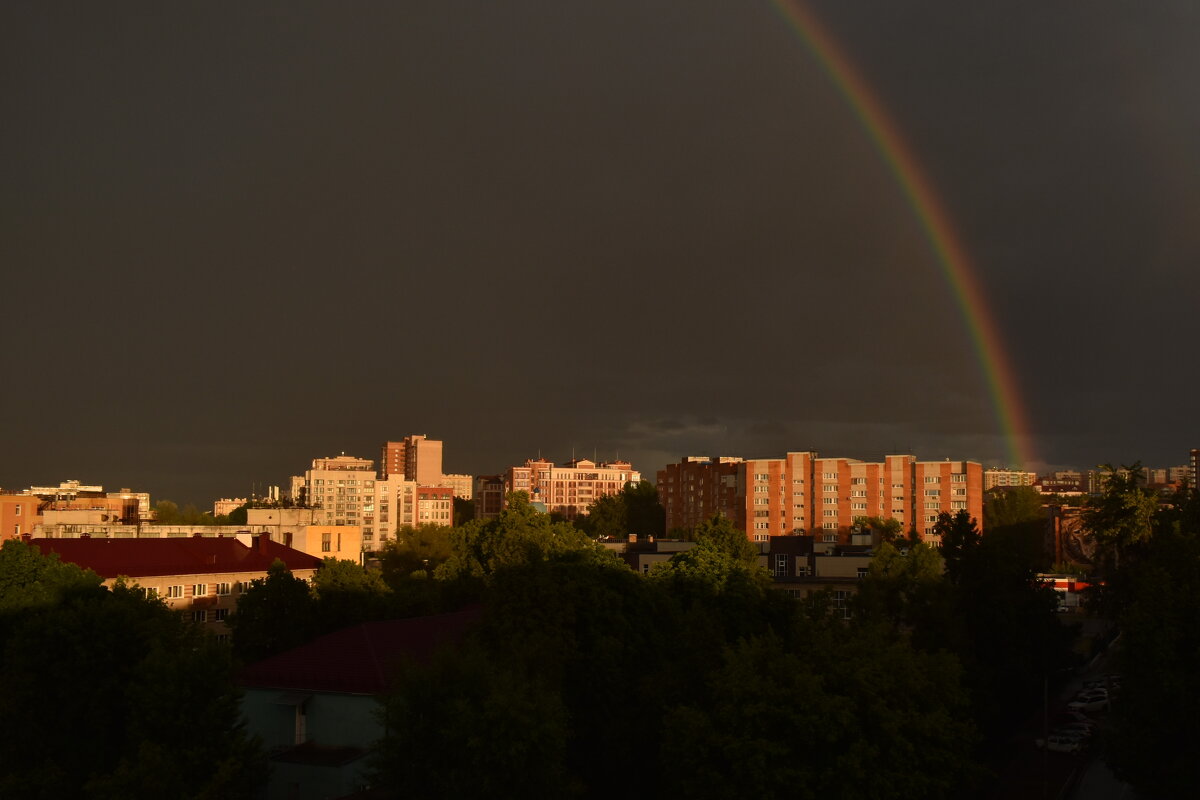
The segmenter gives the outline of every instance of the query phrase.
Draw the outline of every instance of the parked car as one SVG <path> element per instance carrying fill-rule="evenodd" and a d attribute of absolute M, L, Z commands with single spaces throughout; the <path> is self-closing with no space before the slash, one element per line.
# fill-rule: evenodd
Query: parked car
<path fill-rule="evenodd" d="M 1069 735 L 1077 735 L 1086 739 L 1091 737 L 1096 732 L 1097 727 L 1094 723 L 1086 722 L 1072 722 L 1056 727 L 1053 733 Z"/>
<path fill-rule="evenodd" d="M 1040 739 L 1036 740 L 1037 747 L 1043 747 L 1054 752 L 1072 753 L 1072 754 L 1081 752 L 1084 748 L 1084 744 L 1082 740 L 1076 737 L 1063 735 L 1055 735 L 1051 734 L 1046 740 Z"/>
<path fill-rule="evenodd" d="M 1068 709 L 1078 711 L 1099 711 L 1109 708 L 1109 698 L 1106 692 L 1095 691 L 1093 692 L 1083 693 L 1067 704 Z"/>

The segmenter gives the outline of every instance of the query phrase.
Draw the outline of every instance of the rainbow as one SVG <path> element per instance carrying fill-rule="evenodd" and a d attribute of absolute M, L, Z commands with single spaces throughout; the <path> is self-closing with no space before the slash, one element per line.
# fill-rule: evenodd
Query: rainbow
<path fill-rule="evenodd" d="M 1006 353 L 1001 336 L 984 298 L 983 290 L 966 251 L 955 232 L 948 215 L 929 180 L 925 177 L 915 156 L 886 112 L 882 104 L 817 18 L 799 0 L 770 0 L 803 41 L 843 96 L 894 176 L 923 228 L 938 263 L 956 298 L 977 354 L 1012 466 L 1028 465 L 1034 460 L 1028 418 L 1020 399 L 1019 382 Z"/>

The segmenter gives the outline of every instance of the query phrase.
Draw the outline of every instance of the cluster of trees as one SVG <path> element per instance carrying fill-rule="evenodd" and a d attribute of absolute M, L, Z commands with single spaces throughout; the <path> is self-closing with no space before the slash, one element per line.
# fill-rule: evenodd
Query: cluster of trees
<path fill-rule="evenodd" d="M 855 776 L 851 796 L 934 797 L 955 795 L 980 779 L 982 759 L 1040 704 L 1045 679 L 1072 662 L 1071 631 L 1060 624 L 1053 592 L 1035 581 L 1039 550 L 1022 514 L 983 537 L 967 514 L 939 518 L 942 552 L 903 538 L 880 547 L 847 623 L 824 595 L 802 602 L 774 589 L 746 535 L 718 517 L 696 530 L 697 545 L 644 576 L 635 574 L 584 530 L 535 511 L 524 495 L 514 495 L 498 518 L 448 529 L 431 526 L 404 528 L 382 554 L 378 575 L 349 562 L 327 561 L 310 586 L 278 568 L 244 594 L 232 622 L 235 653 L 249 660 L 285 649 L 325 631 L 367 619 L 454 610 L 469 602 L 483 601 L 484 620 L 462 645 L 427 665 L 405 664 L 385 702 L 389 733 L 375 755 L 378 783 L 398 793 L 434 796 L 516 793 L 584 797 L 637 787 L 688 797 L 845 795 L 848 775 Z"/>
<path fill-rule="evenodd" d="M 254 796 L 267 777 L 264 755 L 242 730 L 229 650 L 140 589 L 118 582 L 110 591 L 95 573 L 61 561 L 19 541 L 6 541 L 0 549 L 0 659 L 5 677 L 0 683 L 0 728 L 9 733 L 0 752 L 0 797 L 29 798 L 118 798 L 131 797 L 238 798 Z"/>
<path fill-rule="evenodd" d="M 1002 744 L 1031 713 L 1040 708 L 1045 685 L 1079 661 L 1072 648 L 1077 629 L 1063 624 L 1057 612 L 1058 601 L 1052 588 L 1039 584 L 1036 578 L 1042 556 L 1040 542 L 1043 532 L 1020 522 L 990 530 L 982 537 L 975 521 L 965 512 L 940 515 L 934 531 L 943 538 L 940 551 L 921 543 L 907 543 L 904 553 L 886 542 L 879 548 L 858 596 L 856 609 L 860 619 L 876 621 L 907 633 L 913 646 L 923 652 L 952 654 L 963 671 L 963 680 L 985 753 Z"/>
<path fill-rule="evenodd" d="M 163 500 L 156 503 L 154 507 L 155 517 L 155 524 L 168 525 L 238 525 L 245 524 L 247 520 L 246 505 L 240 506 L 229 514 L 216 516 L 208 512 L 201 511 L 194 504 L 187 504 L 181 508 L 172 500 Z"/>
<path fill-rule="evenodd" d="M 1166 504 L 1140 484 L 1140 463 L 1119 469 L 1106 464 L 1105 492 L 1084 506 L 1084 523 L 1096 538 L 1103 584 L 1094 599 L 1094 608 L 1117 622 L 1121 632 L 1117 655 L 1123 678 L 1121 695 L 1114 701 L 1115 730 L 1106 746 L 1106 757 L 1117 775 L 1148 797 L 1187 796 L 1200 781 L 1200 764 L 1188 734 L 1200 716 L 1200 693 L 1195 690 L 1196 675 L 1200 675 L 1200 497 L 1195 490 L 1183 492 Z"/>
<path fill-rule="evenodd" d="M 973 729 L 955 658 L 912 648 L 904 631 L 870 620 L 848 626 L 822 602 L 802 603 L 774 590 L 745 535 L 720 518 L 696 530 L 698 545 L 643 578 L 569 525 L 551 522 L 518 500 L 500 518 L 453 541 L 452 554 L 433 572 L 434 581 L 468 581 L 479 587 L 485 610 L 483 621 L 467 640 L 427 665 L 404 664 L 385 703 L 388 733 L 375 754 L 378 782 L 398 794 L 437 797 L 518 795 L 560 797 L 663 793 L 684 798 L 861 796 L 947 797 L 977 775 L 972 756 Z"/>

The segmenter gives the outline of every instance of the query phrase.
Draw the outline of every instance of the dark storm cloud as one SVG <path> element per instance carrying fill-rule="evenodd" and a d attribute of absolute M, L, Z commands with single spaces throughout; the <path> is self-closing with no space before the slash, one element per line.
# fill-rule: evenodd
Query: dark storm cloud
<path fill-rule="evenodd" d="M 345 451 L 373 458 L 382 439 L 420 431 L 446 440 L 448 469 L 488 473 L 529 455 L 621 450 L 646 472 L 695 450 L 762 456 L 800 448 L 868 457 L 896 446 L 923 456 L 1003 460 L 1006 450 L 966 326 L 913 212 L 832 82 L 769 2 L 462 2 L 185 4 L 12 4 L 2 9 L 0 251 L 6 281 L 3 344 L 21 373 L 3 399 L 3 487 L 71 477 L 144 487 L 186 501 L 244 492 L 251 482 L 280 482 L 313 457 Z M 1198 389 L 1185 354 L 1200 285 L 1195 209 L 1200 208 L 1200 108 L 1191 99 L 1200 22 L 1191 4 L 968 4 L 929 0 L 915 3 L 819 2 L 810 4 L 894 118 L 969 248 L 1017 372 L 1046 465 L 1127 459 L 1178 462 L 1200 433 L 1166 412 Z"/>

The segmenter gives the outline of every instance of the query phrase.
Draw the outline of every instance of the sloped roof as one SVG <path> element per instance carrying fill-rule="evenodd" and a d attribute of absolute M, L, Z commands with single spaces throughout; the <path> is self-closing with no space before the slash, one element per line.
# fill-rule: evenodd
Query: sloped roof
<path fill-rule="evenodd" d="M 281 559 L 290 570 L 315 569 L 321 566 L 322 560 L 276 542 L 267 541 L 261 551 L 256 538 L 255 546 L 248 546 L 233 538 L 205 537 L 172 538 L 111 539 L 99 538 L 61 539 L 33 539 L 29 542 L 43 553 L 57 553 L 60 559 L 94 571 L 104 578 L 185 575 L 216 573 L 265 573 L 276 558 Z"/>
<path fill-rule="evenodd" d="M 426 664 L 440 646 L 460 641 L 467 628 L 482 615 L 481 607 L 473 606 L 458 612 L 406 619 L 362 623 L 318 638 L 306 644 L 247 666 L 239 675 L 239 682 L 249 687 L 370 694 L 378 694 L 386 688 L 388 675 L 400 660 L 407 657 Z"/>

